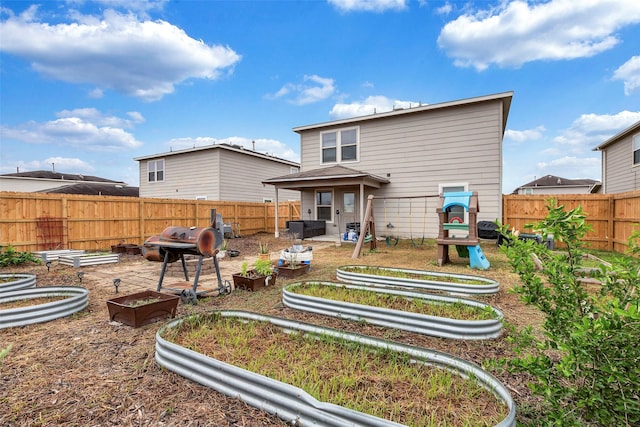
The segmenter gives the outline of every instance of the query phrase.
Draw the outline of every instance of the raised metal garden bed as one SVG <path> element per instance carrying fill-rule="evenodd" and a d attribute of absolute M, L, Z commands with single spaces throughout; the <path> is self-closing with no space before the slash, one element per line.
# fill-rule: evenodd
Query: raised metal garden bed
<path fill-rule="evenodd" d="M 337 268 L 337 277 L 341 282 L 364 285 L 373 285 L 379 287 L 395 287 L 442 291 L 454 294 L 496 294 L 499 289 L 499 282 L 479 276 L 438 272 L 387 267 L 357 266 L 345 266 Z M 379 270 L 381 274 L 374 274 L 368 273 L 373 269 Z"/>
<path fill-rule="evenodd" d="M 433 295 L 394 289 L 374 289 L 370 287 L 349 285 L 327 282 L 311 282 L 318 285 L 339 287 L 370 292 L 379 295 L 393 295 L 422 302 L 426 304 L 452 304 L 456 303 L 493 311 L 494 319 L 484 320 L 463 320 L 429 315 L 321 298 L 302 294 L 295 290 L 305 282 L 300 282 L 286 286 L 283 290 L 283 302 L 285 306 L 299 310 L 358 321 L 365 321 L 375 325 L 409 331 L 427 335 L 446 338 L 475 340 L 496 338 L 501 334 L 503 314 L 497 309 L 487 304 L 467 299 Z"/>
<path fill-rule="evenodd" d="M 60 256 L 70 256 L 81 255 L 86 252 L 83 250 L 76 250 L 66 249 L 64 250 L 37 251 L 33 253 L 39 256 L 43 262 L 53 261 L 58 260 Z"/>
<path fill-rule="evenodd" d="M 31 288 L 35 287 L 36 281 L 36 276 L 31 274 L 0 274 L 0 293 L 8 292 L 23 289 Z"/>
<path fill-rule="evenodd" d="M 181 318 L 172 321 L 161 327 L 156 336 L 156 360 L 159 365 L 198 383 L 209 387 L 228 396 L 239 398 L 250 405 L 275 415 L 293 425 L 352 426 L 372 427 L 377 426 L 399 426 L 399 424 L 336 405 L 319 401 L 301 389 L 226 363 L 180 346 L 161 338 L 166 329 L 178 326 L 186 318 Z M 407 345 L 380 340 L 375 338 L 275 317 L 240 311 L 220 311 L 223 317 L 236 317 L 250 321 L 268 322 L 281 328 L 285 331 L 297 331 L 311 335 L 327 335 L 382 351 L 391 351 L 408 355 L 417 362 L 444 368 L 466 378 L 474 378 L 481 386 L 490 391 L 507 406 L 509 412 L 505 419 L 498 423 L 498 427 L 515 426 L 515 405 L 507 388 L 494 377 L 476 365 L 445 353 Z"/>
<path fill-rule="evenodd" d="M 111 263 L 115 263 L 119 262 L 119 258 L 120 254 L 116 253 L 114 254 L 111 253 L 107 254 L 86 254 L 67 256 L 60 256 L 58 260 L 60 264 L 72 266 L 72 267 L 76 268 L 93 265 L 98 265 Z"/>
<path fill-rule="evenodd" d="M 88 289 L 77 287 L 40 287 L 38 288 L 24 289 L 0 294 L 0 329 L 45 322 L 70 315 L 83 309 L 88 305 Z M 62 299 L 50 302 L 22 307 L 3 309 L 1 304 L 10 302 L 26 300 L 38 298 L 50 298 L 53 297 L 65 297 Z"/>

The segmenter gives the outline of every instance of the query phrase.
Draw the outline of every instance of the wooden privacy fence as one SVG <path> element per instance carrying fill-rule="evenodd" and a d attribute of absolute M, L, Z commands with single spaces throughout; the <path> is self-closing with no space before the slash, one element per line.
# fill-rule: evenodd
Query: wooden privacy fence
<path fill-rule="evenodd" d="M 232 224 L 234 231 L 239 231 L 239 235 L 252 235 L 261 232 L 273 232 L 275 228 L 275 203 L 214 201 L 98 196 L 31 193 L 0 192 L 0 246 L 12 246 L 19 251 L 66 249 L 102 250 L 121 243 L 142 244 L 148 237 L 159 234 L 167 226 L 185 226 L 206 227 L 210 225 L 210 212 L 212 208 L 222 215 L 224 222 Z M 300 219 L 300 201 L 278 203 L 279 228 L 284 229 L 288 220 Z"/>
<path fill-rule="evenodd" d="M 567 211 L 581 205 L 587 216 L 587 223 L 592 226 L 592 230 L 586 235 L 585 240 L 589 248 L 624 253 L 628 248 L 628 239 L 634 230 L 640 231 L 640 190 L 632 192 L 613 194 L 564 194 L 542 195 L 503 195 L 503 223 L 522 231 L 526 233 L 525 224 L 539 221 L 545 218 L 548 212 L 546 208 L 547 202 L 550 198 L 554 198 L 559 205 L 564 205 Z"/>

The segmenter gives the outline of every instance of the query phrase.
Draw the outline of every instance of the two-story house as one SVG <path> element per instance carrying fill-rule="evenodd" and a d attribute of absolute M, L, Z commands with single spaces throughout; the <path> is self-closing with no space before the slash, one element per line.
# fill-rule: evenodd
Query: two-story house
<path fill-rule="evenodd" d="M 515 189 L 512 194 L 538 195 L 539 194 L 587 194 L 596 193 L 601 189 L 600 181 L 589 179 L 569 179 L 551 175 L 547 175 L 534 180 Z"/>
<path fill-rule="evenodd" d="M 236 145 L 222 144 L 209 145 L 133 158 L 139 162 L 140 180 L 140 197 L 228 201 L 270 202 L 274 199 L 273 188 L 262 184 L 263 179 L 276 175 L 284 175 L 299 172 L 299 163 L 268 155 Z M 281 200 L 299 200 L 301 194 L 294 189 L 282 193 Z"/>
<path fill-rule="evenodd" d="M 477 219 L 493 221 L 501 218 L 502 202 L 502 141 L 511 104 L 513 92 L 495 94 L 410 108 L 317 124 L 296 127 L 292 130 L 300 135 L 301 153 L 301 172 L 268 179 L 262 182 L 275 186 L 276 200 L 282 190 L 301 190 L 301 211 L 304 219 L 326 220 L 326 234 L 342 234 L 345 230 L 345 224 L 362 221 L 369 194 L 374 195 L 374 215 L 377 235 L 393 234 L 399 237 L 425 236 L 436 237 L 438 233 L 437 198 L 440 193 L 451 191 L 474 191 L 478 193 L 480 212 Z"/>
<path fill-rule="evenodd" d="M 603 193 L 616 193 L 632 191 L 640 189 L 640 120 L 632 125 L 605 141 L 593 150 L 602 152 L 601 165 L 602 169 Z"/>

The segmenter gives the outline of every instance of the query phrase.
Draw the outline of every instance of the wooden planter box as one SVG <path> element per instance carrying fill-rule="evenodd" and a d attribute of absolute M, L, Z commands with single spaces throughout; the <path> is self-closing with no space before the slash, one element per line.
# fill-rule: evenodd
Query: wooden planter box
<path fill-rule="evenodd" d="M 144 291 L 125 296 L 107 300 L 107 304 L 111 321 L 117 321 L 136 328 L 148 324 L 168 318 L 174 318 L 177 310 L 177 305 L 180 299 L 178 296 L 165 294 L 153 291 Z M 156 299 L 158 300 L 145 304 L 141 304 L 146 300 L 151 300 Z M 140 303 L 140 305 L 135 304 Z"/>
<path fill-rule="evenodd" d="M 301 264 L 295 267 L 291 267 L 287 265 L 277 267 L 278 276 L 287 279 L 296 278 L 305 274 L 309 271 L 309 265 Z"/>
<path fill-rule="evenodd" d="M 259 276 L 254 278 L 250 277 L 244 277 L 240 274 L 235 274 L 231 276 L 233 277 L 234 283 L 236 289 L 243 289 L 251 291 L 256 291 L 260 289 L 265 287 L 266 276 Z M 268 283 L 269 286 L 275 285 L 276 281 L 277 274 L 271 274 L 271 278 Z M 251 270 L 248 275 L 251 276 Z"/>
<path fill-rule="evenodd" d="M 60 264 L 72 266 L 76 268 L 93 265 L 97 265 L 111 263 L 115 263 L 119 262 L 119 254 L 88 254 L 69 256 L 60 256 L 58 260 Z"/>

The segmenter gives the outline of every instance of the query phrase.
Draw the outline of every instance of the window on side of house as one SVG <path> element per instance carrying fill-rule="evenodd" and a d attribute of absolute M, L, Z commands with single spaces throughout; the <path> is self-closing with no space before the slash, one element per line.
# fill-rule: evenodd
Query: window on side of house
<path fill-rule="evenodd" d="M 336 162 L 337 133 L 335 132 L 322 133 L 322 163 L 332 163 Z"/>
<path fill-rule="evenodd" d="M 296 167 L 290 167 L 290 174 L 295 174 L 299 172 L 299 169 Z"/>
<path fill-rule="evenodd" d="M 332 191 L 328 190 L 323 191 L 316 191 L 316 218 L 319 220 L 325 220 L 329 222 L 332 221 Z"/>
<path fill-rule="evenodd" d="M 164 181 L 164 159 L 156 160 L 147 162 L 148 176 L 148 182 L 160 182 Z"/>
<path fill-rule="evenodd" d="M 638 134 L 633 137 L 633 165 L 640 165 L 640 134 Z"/>
<path fill-rule="evenodd" d="M 340 130 L 325 132 L 321 133 L 321 162 L 324 164 L 331 163 L 352 162 L 358 160 L 359 133 L 358 128 L 349 128 Z"/>

